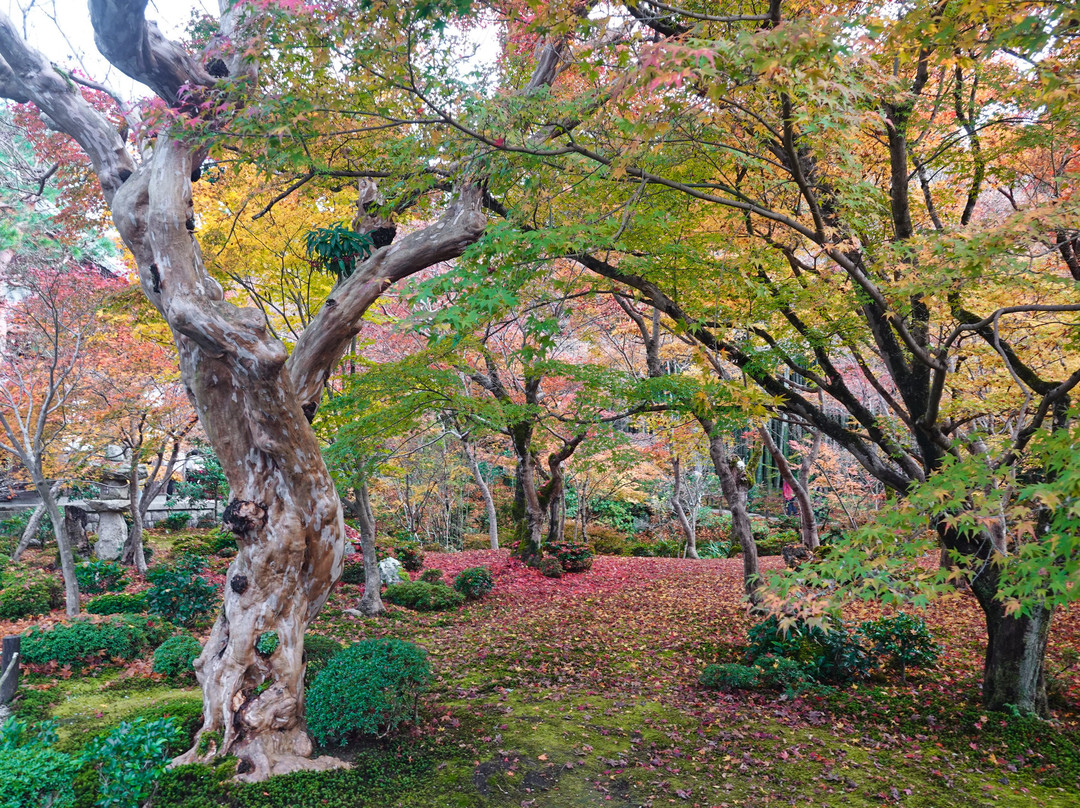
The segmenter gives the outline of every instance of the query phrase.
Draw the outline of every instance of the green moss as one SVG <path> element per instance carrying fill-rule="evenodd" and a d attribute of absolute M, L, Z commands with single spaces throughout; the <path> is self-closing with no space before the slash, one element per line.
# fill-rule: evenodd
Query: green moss
<path fill-rule="evenodd" d="M 190 733 L 192 723 L 201 715 L 202 693 L 196 688 L 182 689 L 163 687 L 136 692 L 115 693 L 110 690 L 102 690 L 102 681 L 93 679 L 73 681 L 70 687 L 64 687 L 65 697 L 53 706 L 48 717 L 57 720 L 58 748 L 67 751 L 79 749 L 93 737 L 107 731 L 122 721 L 130 721 L 138 717 L 154 718 L 169 715 L 180 717 L 186 733 Z"/>

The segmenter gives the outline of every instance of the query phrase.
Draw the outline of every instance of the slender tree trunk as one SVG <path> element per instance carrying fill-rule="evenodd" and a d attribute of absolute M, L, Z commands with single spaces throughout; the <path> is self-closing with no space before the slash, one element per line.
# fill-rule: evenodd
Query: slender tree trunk
<path fill-rule="evenodd" d="M 464 436 L 462 440 L 463 449 L 471 472 L 484 500 L 488 520 L 490 547 L 493 551 L 499 549 L 498 519 L 495 503 L 489 486 L 483 477 L 473 447 Z"/>
<path fill-rule="evenodd" d="M 680 499 L 681 493 L 682 478 L 680 460 L 677 456 L 673 458 L 673 467 L 674 483 L 671 503 L 685 537 L 685 558 L 698 559 L 696 547 L 696 528 L 689 518 Z"/>
<path fill-rule="evenodd" d="M 25 551 L 35 539 L 42 521 L 47 511 L 45 502 L 41 501 L 35 508 L 15 550 L 12 555 L 12 560 L 17 563 Z M 62 487 L 61 483 L 56 482 L 50 490 L 54 497 L 58 495 Z"/>
<path fill-rule="evenodd" d="M 355 498 L 357 505 L 357 519 L 360 529 L 361 545 L 365 575 L 365 584 L 364 593 L 359 604 L 359 609 L 364 615 L 373 616 L 384 613 L 386 609 L 381 599 L 381 580 L 376 551 L 376 523 L 370 504 L 368 487 L 365 483 L 355 490 Z"/>
<path fill-rule="evenodd" d="M 800 480 L 796 479 L 784 454 L 776 445 L 767 427 L 763 425 L 759 429 L 759 433 L 762 437 L 765 447 L 773 458 L 779 470 L 782 480 L 790 486 L 795 496 L 800 516 L 800 531 L 802 543 L 809 549 L 813 550 L 818 548 L 820 543 L 817 523 L 812 504 L 807 490 Z"/>
<path fill-rule="evenodd" d="M 122 560 L 126 563 L 133 563 L 139 574 L 146 574 L 147 568 L 143 544 L 143 531 L 144 527 L 143 516 L 140 500 L 140 489 L 138 475 L 138 452 L 132 448 L 128 477 L 128 497 L 132 522 L 128 537 L 121 555 Z"/>
<path fill-rule="evenodd" d="M 760 601 L 760 574 L 756 544 L 753 538 L 748 506 L 748 494 L 752 484 L 749 471 L 737 457 L 728 454 L 722 436 L 716 434 L 715 424 L 709 419 L 698 417 L 708 436 L 710 458 L 721 485 L 721 489 L 732 515 L 732 536 L 738 541 L 742 551 L 744 567 L 744 589 L 751 603 L 757 605 Z"/>
<path fill-rule="evenodd" d="M 74 558 L 63 519 L 53 491 L 40 473 L 40 464 L 36 469 L 34 484 L 52 522 L 54 535 L 57 544 L 65 591 L 65 613 L 70 617 L 77 615 L 80 611 L 79 592 L 74 570 Z"/>

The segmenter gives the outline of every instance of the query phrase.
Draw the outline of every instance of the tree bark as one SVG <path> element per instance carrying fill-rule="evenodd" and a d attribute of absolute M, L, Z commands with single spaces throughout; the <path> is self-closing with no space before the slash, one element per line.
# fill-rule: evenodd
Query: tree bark
<path fill-rule="evenodd" d="M 78 506 L 66 505 L 64 509 L 65 530 L 73 549 L 78 551 L 79 555 L 88 558 L 92 555 L 93 549 L 90 544 L 86 529 L 88 520 L 88 513 Z"/>
<path fill-rule="evenodd" d="M 971 587 L 984 613 L 987 628 L 988 642 L 985 655 L 982 691 L 982 703 L 987 709 L 1005 711 L 1012 705 L 1023 714 L 1034 714 L 1045 717 L 1049 715 L 1045 678 L 1045 655 L 1052 613 L 1051 609 L 1040 604 L 1032 607 L 1030 613 L 1022 615 L 1007 615 L 1002 601 L 997 598 L 998 573 L 990 564 L 972 580 Z"/>
<path fill-rule="evenodd" d="M 381 599 L 381 580 L 376 551 L 376 522 L 370 506 L 369 492 L 366 482 L 355 490 L 355 499 L 357 506 L 357 520 L 360 528 L 361 546 L 365 575 L 365 584 L 364 593 L 359 604 L 359 611 L 366 616 L 374 616 L 384 613 L 386 609 Z"/>
<path fill-rule="evenodd" d="M 684 508 L 680 499 L 681 493 L 682 477 L 679 457 L 675 456 L 673 460 L 673 467 L 674 483 L 671 504 L 685 537 L 685 558 L 699 559 L 696 548 L 696 530 Z"/>
<path fill-rule="evenodd" d="M 68 618 L 79 614 L 80 606 L 78 586 L 74 571 L 74 560 L 65 525 L 52 489 L 40 473 L 40 461 L 36 469 L 39 473 L 35 474 L 34 485 L 44 505 L 52 523 L 54 535 L 57 544 L 65 591 L 65 610 Z"/>
<path fill-rule="evenodd" d="M 141 507 L 140 497 L 138 452 L 132 448 L 128 476 L 128 497 L 132 521 L 127 540 L 121 554 L 122 560 L 127 563 L 133 563 L 139 574 L 146 574 L 147 568 L 143 544 L 144 513 Z"/>
<path fill-rule="evenodd" d="M 752 484 L 749 471 L 737 457 L 729 455 L 722 436 L 716 433 L 716 425 L 710 418 L 697 417 L 708 437 L 710 458 L 721 485 L 721 489 L 732 515 L 732 535 L 739 543 L 742 550 L 744 570 L 744 590 L 751 603 L 756 606 L 761 600 L 759 591 L 761 584 L 757 550 L 753 537 L 748 506 L 748 494 Z"/>
<path fill-rule="evenodd" d="M 955 551 L 977 571 L 970 581 L 970 587 L 984 614 L 988 639 L 984 660 L 982 701 L 988 709 L 1004 711 L 1011 705 L 1023 713 L 1048 716 L 1044 664 L 1052 610 L 1040 602 L 1033 604 L 1026 614 L 1008 614 L 1003 601 L 999 598 L 1000 576 L 999 568 L 990 560 L 995 548 L 989 532 L 961 533 L 939 521 L 937 528 L 943 547 Z"/>
<path fill-rule="evenodd" d="M 800 516 L 800 531 L 802 543 L 810 550 L 818 549 L 820 543 L 817 523 L 812 504 L 807 490 L 799 479 L 796 479 L 784 454 L 774 442 L 767 426 L 762 425 L 759 429 L 759 433 L 762 437 L 765 446 L 776 463 L 782 479 L 789 485 L 794 493 Z"/>

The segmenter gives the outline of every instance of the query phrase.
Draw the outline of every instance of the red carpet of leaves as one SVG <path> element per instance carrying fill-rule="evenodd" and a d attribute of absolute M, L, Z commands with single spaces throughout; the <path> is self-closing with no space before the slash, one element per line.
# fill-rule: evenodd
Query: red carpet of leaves
<path fill-rule="evenodd" d="M 445 681 L 466 678 L 479 659 L 503 674 L 502 683 L 627 695 L 646 692 L 672 703 L 701 701 L 696 678 L 706 663 L 732 660 L 750 622 L 741 599 L 741 559 L 695 561 L 658 558 L 598 557 L 590 572 L 551 580 L 513 559 L 507 551 L 470 551 L 450 554 L 428 554 L 424 567 L 441 569 L 447 582 L 468 566 L 486 566 L 495 574 L 496 588 L 486 601 L 465 607 L 469 617 L 449 623 L 439 615 L 419 615 L 398 609 L 406 625 L 391 620 L 376 624 L 374 633 L 413 637 L 429 650 Z M 986 636 L 981 613 L 971 595 L 959 594 L 934 604 L 924 615 L 946 652 L 939 669 L 912 677 L 908 687 L 939 692 L 949 697 L 976 700 Z M 1054 616 L 1047 667 L 1055 675 L 1069 706 L 1059 717 L 1073 723 L 1080 708 L 1080 666 L 1068 663 L 1080 645 L 1080 611 L 1075 607 Z M 855 622 L 882 614 L 876 605 L 858 603 L 849 608 L 844 617 Z M 348 607 L 356 597 L 354 587 L 343 587 L 336 595 L 335 606 Z M 767 569 L 783 564 L 780 558 L 764 558 L 761 565 Z"/>

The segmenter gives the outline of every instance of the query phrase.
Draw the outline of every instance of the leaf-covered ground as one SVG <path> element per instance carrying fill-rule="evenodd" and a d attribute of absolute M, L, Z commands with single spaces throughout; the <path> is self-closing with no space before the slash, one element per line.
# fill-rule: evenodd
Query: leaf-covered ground
<path fill-rule="evenodd" d="M 741 561 L 600 557 L 590 572 L 551 581 L 500 552 L 482 551 L 428 556 L 425 566 L 442 569 L 448 582 L 462 568 L 484 564 L 495 572 L 496 588 L 488 599 L 452 613 L 420 614 L 393 607 L 385 618 L 357 620 L 343 614 L 359 597 L 358 587 L 340 585 L 312 630 L 348 641 L 381 635 L 412 640 L 428 649 L 438 681 L 426 700 L 420 725 L 394 739 L 329 751 L 356 761 L 352 772 L 291 776 L 265 786 L 236 788 L 220 784 L 225 771 L 183 770 L 165 778 L 158 805 L 423 806 L 693 806 L 1072 806 L 1080 789 L 1080 671 L 1070 665 L 1079 646 L 1077 610 L 1055 616 L 1048 667 L 1056 675 L 1054 724 L 984 713 L 977 705 L 984 632 L 975 602 L 963 593 L 938 604 L 925 615 L 947 652 L 940 668 L 911 672 L 906 683 L 882 675 L 844 690 L 813 690 L 794 697 L 766 691 L 725 694 L 699 688 L 697 676 L 709 662 L 737 660 L 749 621 L 739 600 Z M 91 730 L 122 712 L 115 701 L 123 696 L 142 715 L 157 702 L 167 710 L 196 695 L 190 691 L 94 689 L 85 680 L 50 709 L 72 733 L 83 719 Z M 878 613 L 860 604 L 847 616 L 862 620 Z"/>

